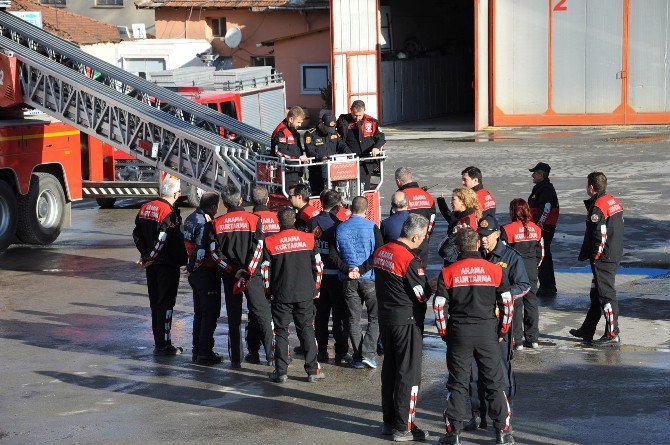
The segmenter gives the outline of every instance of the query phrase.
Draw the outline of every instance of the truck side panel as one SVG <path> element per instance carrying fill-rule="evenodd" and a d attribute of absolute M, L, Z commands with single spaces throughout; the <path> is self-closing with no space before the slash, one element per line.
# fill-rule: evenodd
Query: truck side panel
<path fill-rule="evenodd" d="M 81 184 L 82 176 L 80 146 L 80 132 L 72 127 L 59 122 L 36 122 L 32 124 L 20 124 L 14 125 L 10 123 L 0 126 L 0 168 L 8 168 L 14 171 L 17 179 L 20 194 L 28 194 L 31 175 L 40 165 L 51 164 L 59 165 L 63 171 L 65 192 L 70 200 L 82 199 L 82 189 Z"/>

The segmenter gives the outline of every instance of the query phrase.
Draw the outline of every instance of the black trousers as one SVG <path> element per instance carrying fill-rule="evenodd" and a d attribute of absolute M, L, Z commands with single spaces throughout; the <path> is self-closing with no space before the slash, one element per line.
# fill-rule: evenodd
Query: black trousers
<path fill-rule="evenodd" d="M 421 331 L 417 324 L 409 324 L 396 326 L 386 325 L 381 328 L 384 336 L 384 358 L 381 375 L 382 383 L 382 404 L 383 422 L 391 425 L 396 429 L 401 431 L 410 430 L 414 425 L 417 401 L 421 378 L 422 353 L 423 339 Z"/>
<path fill-rule="evenodd" d="M 262 277 L 258 276 L 254 276 L 248 281 L 245 293 L 247 300 L 247 306 L 249 313 L 249 320 L 246 339 L 249 353 L 258 354 L 262 346 L 267 361 L 273 360 L 274 352 L 274 336 L 272 322 L 272 317 L 270 301 L 265 294 L 262 282 Z"/>
<path fill-rule="evenodd" d="M 272 302 L 272 316 L 275 327 L 275 333 L 276 345 L 274 357 L 275 357 L 275 370 L 280 375 L 286 375 L 290 356 L 288 336 L 289 336 L 289 326 L 292 320 L 295 325 L 298 337 L 305 351 L 305 361 L 304 368 L 308 375 L 318 374 L 321 372 L 319 363 L 317 361 L 317 349 L 313 324 L 314 324 L 314 304 L 312 300 L 293 303 L 282 303 L 275 301 Z"/>
<path fill-rule="evenodd" d="M 544 242 L 544 258 L 538 270 L 539 285 L 540 289 L 544 289 L 552 291 L 556 291 L 556 283 L 554 269 L 553 259 L 551 251 L 551 244 L 554 236 L 555 226 L 545 226 L 542 231 L 542 238 Z"/>
<path fill-rule="evenodd" d="M 273 353 L 273 336 L 269 301 L 266 297 L 262 286 L 262 277 L 254 276 L 247 281 L 247 289 L 244 294 L 247 298 L 247 305 L 249 312 L 249 323 L 247 337 L 249 352 L 258 353 L 261 342 L 265 348 L 266 359 L 271 360 Z M 228 322 L 228 349 L 231 362 L 241 363 L 242 352 L 241 325 L 243 293 L 233 295 L 233 287 L 237 279 L 232 274 L 223 274 L 223 281 Z"/>
<path fill-rule="evenodd" d="M 212 268 L 200 267 L 196 271 L 189 275 L 188 281 L 193 291 L 193 302 L 194 310 L 192 350 L 194 355 L 201 355 L 205 356 L 213 354 L 214 338 L 214 334 L 221 308 L 221 283 L 217 270 Z"/>
<path fill-rule="evenodd" d="M 171 336 L 170 334 L 172 321 L 173 309 L 176 302 L 180 277 L 180 267 L 175 267 L 156 264 L 147 267 L 146 272 L 148 291 L 152 316 L 152 328 L 155 346 L 159 349 L 171 344 Z"/>
<path fill-rule="evenodd" d="M 353 352 L 352 357 L 354 361 L 359 362 L 364 358 L 373 358 L 376 351 L 377 342 L 379 337 L 378 310 L 376 294 L 374 281 L 363 279 L 357 279 L 355 280 L 348 280 L 343 282 L 345 300 L 347 308 L 347 316 L 348 320 L 347 324 Z M 361 316 L 363 309 L 364 304 L 367 314 L 368 324 L 366 332 L 363 335 L 361 324 Z"/>
<path fill-rule="evenodd" d="M 333 328 L 333 335 L 335 343 L 335 351 L 336 355 L 345 355 L 348 351 L 347 315 L 343 292 L 343 285 L 340 281 L 337 275 L 323 275 L 323 278 L 320 290 L 320 297 L 314 301 L 316 311 L 315 320 L 315 332 L 319 354 L 327 354 L 329 335 L 329 321 L 332 310 Z"/>
<path fill-rule="evenodd" d="M 619 310 L 615 287 L 615 279 L 618 263 L 602 262 L 598 261 L 591 264 L 593 276 L 591 287 L 590 297 L 591 303 L 585 319 L 580 329 L 585 333 L 586 338 L 593 337 L 602 314 L 604 314 L 606 323 L 605 330 L 606 337 L 614 337 L 619 333 L 618 320 Z"/>
<path fill-rule="evenodd" d="M 460 431 L 463 425 L 463 421 L 470 418 L 470 413 L 466 405 L 469 382 L 471 378 L 473 357 L 478 369 L 478 379 L 482 384 L 486 401 L 488 405 L 488 412 L 496 428 L 505 429 L 509 427 L 511 411 L 508 404 L 508 397 L 503 369 L 501 362 L 500 346 L 495 333 L 491 331 L 491 335 L 473 336 L 453 335 L 450 328 L 448 338 L 447 366 L 449 374 L 447 386 L 449 393 L 447 400 L 447 407 L 444 413 L 447 431 L 455 430 Z M 478 395 L 471 395 L 471 401 L 478 400 Z"/>
<path fill-rule="evenodd" d="M 510 335 L 508 334 L 503 341 L 498 343 L 500 352 L 504 389 L 507 399 L 508 405 L 511 410 L 516 392 L 516 382 L 511 360 L 513 353 L 512 343 L 510 341 Z M 472 415 L 478 415 L 483 418 L 487 415 L 487 407 L 486 390 L 485 386 L 480 378 L 479 369 L 476 360 L 472 360 L 472 369 L 470 379 L 470 386 L 469 390 Z"/>
<path fill-rule="evenodd" d="M 372 183 L 372 176 L 379 176 L 378 170 L 380 169 L 380 165 L 379 161 L 368 161 L 360 163 L 359 173 L 360 171 L 360 180 L 361 192 L 373 189 L 375 187 Z"/>
<path fill-rule="evenodd" d="M 536 294 L 537 290 L 538 273 L 535 260 L 524 260 L 525 268 L 531 284 L 531 288 L 523 297 L 516 299 L 514 304 L 513 331 L 514 342 L 521 343 L 524 339 L 529 342 L 537 342 L 539 339 L 539 313 Z"/>

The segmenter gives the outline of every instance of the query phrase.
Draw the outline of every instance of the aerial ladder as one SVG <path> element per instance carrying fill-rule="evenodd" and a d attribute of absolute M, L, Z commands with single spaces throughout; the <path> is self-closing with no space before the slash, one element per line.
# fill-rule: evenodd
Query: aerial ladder
<path fill-rule="evenodd" d="M 24 103 L 76 128 L 142 161 L 195 186 L 208 190 L 219 190 L 229 182 L 235 183 L 248 197 L 255 173 L 254 151 L 269 153 L 270 135 L 258 129 L 192 101 L 85 53 L 75 45 L 30 24 L 4 11 L 0 11 L 0 48 L 19 60 L 18 74 Z M 242 145 L 222 137 L 224 129 L 235 133 L 251 143 Z"/>

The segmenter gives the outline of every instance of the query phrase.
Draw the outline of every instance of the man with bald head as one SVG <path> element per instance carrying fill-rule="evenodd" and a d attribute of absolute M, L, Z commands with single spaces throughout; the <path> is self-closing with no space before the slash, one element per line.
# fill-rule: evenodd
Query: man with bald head
<path fill-rule="evenodd" d="M 391 208 L 392 215 L 381 222 L 381 230 L 384 242 L 385 243 L 395 240 L 400 236 L 401 230 L 404 223 L 407 219 L 409 215 L 408 204 L 408 199 L 406 193 L 399 190 L 394 193 L 392 197 Z"/>

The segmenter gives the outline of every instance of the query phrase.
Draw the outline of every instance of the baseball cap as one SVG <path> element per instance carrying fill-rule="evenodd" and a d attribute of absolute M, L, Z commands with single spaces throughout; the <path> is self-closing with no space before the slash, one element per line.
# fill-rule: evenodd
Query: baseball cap
<path fill-rule="evenodd" d="M 551 168 L 548 164 L 541 162 L 540 162 L 533 168 L 529 169 L 530 172 L 533 172 L 537 170 L 541 170 L 547 172 L 545 173 L 549 173 L 551 169 Z"/>
<path fill-rule="evenodd" d="M 496 231 L 500 230 L 500 226 L 498 220 L 493 216 L 489 215 L 479 220 L 478 224 L 477 233 L 487 236 L 491 234 Z"/>
<path fill-rule="evenodd" d="M 321 120 L 324 125 L 327 132 L 331 134 L 335 134 L 336 132 L 336 120 L 335 116 L 331 113 L 326 113 L 322 116 Z"/>

